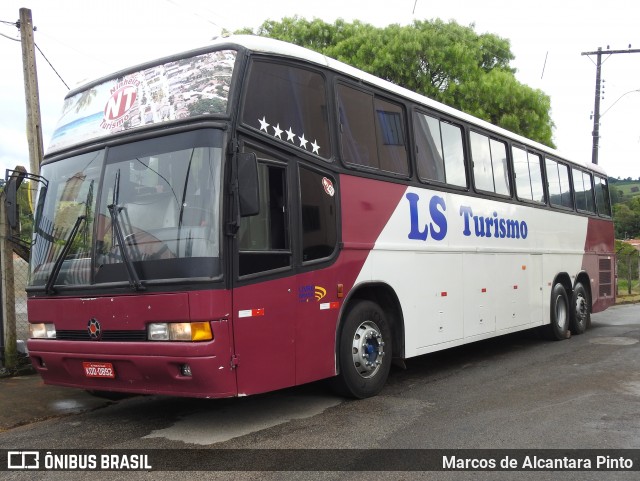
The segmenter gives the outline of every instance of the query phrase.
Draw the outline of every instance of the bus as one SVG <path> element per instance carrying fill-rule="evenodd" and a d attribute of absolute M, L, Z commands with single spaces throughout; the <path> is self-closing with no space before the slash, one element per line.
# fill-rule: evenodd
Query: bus
<path fill-rule="evenodd" d="M 570 161 L 554 150 L 305 48 L 254 35 L 220 38 L 205 47 L 133 67 L 87 84 L 68 93 L 42 166 L 37 196 L 28 288 L 29 357 L 45 383 L 79 388 L 98 393 L 135 393 L 214 398 L 251 395 L 325 379 L 344 395 L 361 399 L 378 394 L 386 383 L 392 362 L 527 329 L 539 329 L 552 340 L 563 340 L 587 330 L 591 315 L 614 304 L 614 234 L 606 173 L 598 166 Z"/>

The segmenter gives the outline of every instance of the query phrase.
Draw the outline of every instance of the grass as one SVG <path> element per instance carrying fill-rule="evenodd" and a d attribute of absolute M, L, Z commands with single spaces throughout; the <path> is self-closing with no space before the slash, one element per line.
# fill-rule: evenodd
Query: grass
<path fill-rule="evenodd" d="M 618 281 L 618 289 L 616 297 L 616 304 L 623 304 L 640 302 L 640 281 L 634 280 L 631 281 L 631 293 L 629 294 L 628 284 L 626 280 L 620 279 Z"/>
<path fill-rule="evenodd" d="M 619 190 L 623 192 L 623 197 L 620 201 L 627 201 L 633 198 L 633 197 L 640 196 L 640 182 L 636 181 L 634 182 L 620 182 L 612 183 L 611 187 Z"/>

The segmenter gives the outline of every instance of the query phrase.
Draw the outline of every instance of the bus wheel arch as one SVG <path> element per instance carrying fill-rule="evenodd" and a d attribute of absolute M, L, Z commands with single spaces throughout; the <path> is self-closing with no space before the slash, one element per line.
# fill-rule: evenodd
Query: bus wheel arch
<path fill-rule="evenodd" d="M 591 321 L 590 312 L 591 314 L 591 297 L 590 281 L 588 276 L 585 272 L 581 272 L 577 277 L 572 292 L 570 310 L 570 329 L 573 334 L 582 334 L 590 327 Z"/>
<path fill-rule="evenodd" d="M 351 292 L 345 303 L 336 334 L 336 371 L 338 375 L 331 380 L 334 389 L 341 394 L 349 397 L 364 398 L 376 395 L 385 386 L 393 356 L 404 356 L 404 330 L 399 302 L 395 293 L 388 285 L 379 283 L 360 286 Z"/>

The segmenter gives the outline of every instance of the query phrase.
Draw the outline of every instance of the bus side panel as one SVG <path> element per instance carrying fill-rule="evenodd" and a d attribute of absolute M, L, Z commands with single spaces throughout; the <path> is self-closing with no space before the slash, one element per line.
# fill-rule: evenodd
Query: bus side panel
<path fill-rule="evenodd" d="M 406 190 L 406 186 L 348 175 L 341 175 L 339 186 L 340 192 L 342 244 L 337 261 L 327 268 L 300 273 L 298 277 L 298 287 L 296 337 L 296 383 L 300 384 L 336 375 L 336 348 L 339 317 L 343 309 L 344 300 L 347 299 L 374 245 Z M 338 297 L 338 285 L 341 285 L 343 297 Z"/>
<path fill-rule="evenodd" d="M 571 214 L 458 194 L 433 191 L 409 186 L 401 198 L 368 257 L 357 282 L 374 281 L 389 284 L 399 298 L 405 323 L 405 355 L 409 357 L 540 325 L 549 322 L 549 298 L 553 282 L 561 272 L 573 277 L 579 272 L 583 258 L 588 218 Z"/>
<path fill-rule="evenodd" d="M 298 276 L 298 287 L 296 303 L 297 310 L 295 331 L 296 339 L 296 384 L 301 384 L 333 376 L 336 372 L 336 358 L 335 354 L 337 322 L 345 299 L 338 296 L 339 285 L 342 285 L 342 292 L 346 293 L 350 289 L 368 254 L 366 250 L 342 250 L 336 263 L 327 268 L 303 273 Z"/>

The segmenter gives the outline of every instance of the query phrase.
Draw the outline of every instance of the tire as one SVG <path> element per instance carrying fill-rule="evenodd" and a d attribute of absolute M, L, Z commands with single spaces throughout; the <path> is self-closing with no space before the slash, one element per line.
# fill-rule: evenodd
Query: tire
<path fill-rule="evenodd" d="M 392 358 L 391 346 L 392 346 L 391 330 L 384 314 L 380 307 L 373 302 L 362 300 L 355 303 L 347 314 L 341 330 L 338 348 L 339 375 L 332 380 L 333 387 L 339 394 L 349 397 L 360 399 L 371 397 L 379 393 L 385 385 L 390 370 Z"/>
<path fill-rule="evenodd" d="M 546 337 L 551 340 L 562 340 L 569 337 L 570 312 L 568 298 L 565 290 L 561 283 L 556 283 L 553 288 L 551 293 L 550 314 L 551 321 L 548 326 L 544 326 Z"/>
<path fill-rule="evenodd" d="M 584 333 L 589 328 L 591 323 L 590 312 L 590 299 L 586 289 L 582 283 L 578 282 L 575 286 L 573 291 L 571 307 L 570 329 L 572 333 L 576 335 Z"/>

